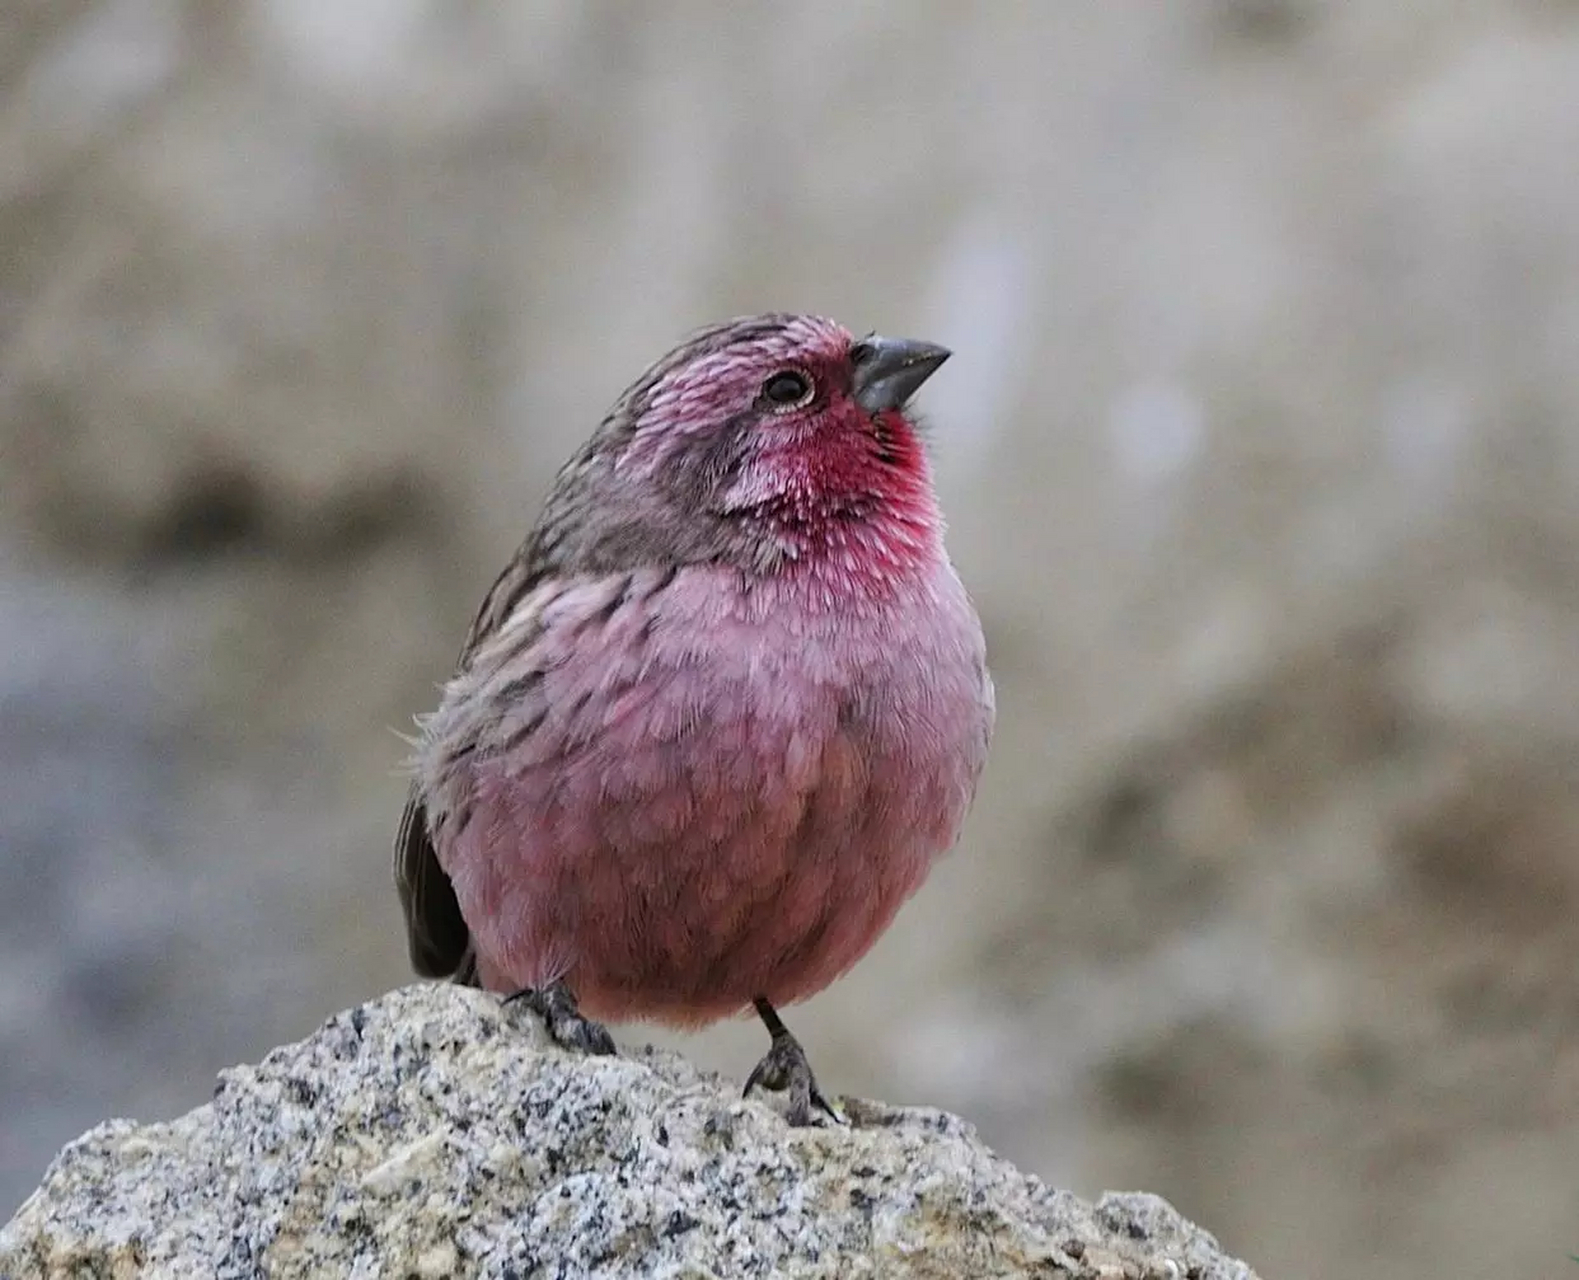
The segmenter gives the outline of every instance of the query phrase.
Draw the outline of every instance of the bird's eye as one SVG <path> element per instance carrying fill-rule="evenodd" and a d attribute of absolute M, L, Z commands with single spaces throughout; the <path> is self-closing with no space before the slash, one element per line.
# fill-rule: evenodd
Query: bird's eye
<path fill-rule="evenodd" d="M 763 384 L 762 395 L 772 405 L 782 408 L 795 407 L 805 403 L 811 396 L 813 389 L 811 381 L 805 374 L 797 370 L 785 370 L 774 374 Z"/>

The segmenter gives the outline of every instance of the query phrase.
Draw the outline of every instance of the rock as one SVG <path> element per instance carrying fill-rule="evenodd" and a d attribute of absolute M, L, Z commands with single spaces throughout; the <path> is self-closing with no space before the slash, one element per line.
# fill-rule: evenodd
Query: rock
<path fill-rule="evenodd" d="M 1222 1255 L 1214 1240 L 1154 1196 L 1109 1194 L 1093 1206 L 1022 1173 L 986 1149 L 967 1122 L 942 1112 L 845 1099 L 850 1127 L 791 1131 L 767 1103 L 741 1100 L 735 1083 L 702 1073 L 678 1055 L 648 1048 L 605 1060 L 560 1051 L 529 1015 L 509 1013 L 480 991 L 418 985 L 335 1016 L 309 1038 L 222 1074 L 212 1102 L 168 1123 L 107 1122 L 67 1146 L 0 1237 L 0 1274 L 12 1280 L 60 1276 L 589 1276 L 594 1275 L 973 1276 L 1047 1275 L 1255 1280 L 1248 1266 Z"/>

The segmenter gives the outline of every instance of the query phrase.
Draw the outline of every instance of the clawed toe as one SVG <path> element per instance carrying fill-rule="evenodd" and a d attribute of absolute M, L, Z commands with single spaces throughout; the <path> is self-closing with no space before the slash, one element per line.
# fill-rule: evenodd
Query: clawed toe
<path fill-rule="evenodd" d="M 772 1036 L 770 1049 L 748 1076 L 743 1093 L 747 1097 L 756 1087 L 787 1094 L 785 1117 L 790 1126 L 805 1127 L 816 1123 L 816 1113 L 820 1112 L 837 1123 L 843 1123 L 842 1117 L 820 1090 L 803 1048 L 777 1017 L 776 1013 L 765 1000 L 758 1000 L 757 1007 Z"/>
<path fill-rule="evenodd" d="M 557 982 L 542 988 L 526 988 L 505 997 L 504 1004 L 508 1006 L 518 1005 L 530 1009 L 541 1017 L 551 1038 L 562 1047 L 598 1056 L 613 1056 L 617 1051 L 613 1038 L 603 1025 L 582 1015 L 573 995 L 565 984 Z"/>
<path fill-rule="evenodd" d="M 839 1123 L 841 1117 L 820 1089 L 801 1045 L 791 1035 L 780 1039 L 775 1039 L 769 1051 L 748 1076 L 744 1091 L 747 1097 L 756 1087 L 786 1094 L 785 1119 L 792 1127 L 804 1127 L 817 1123 L 816 1114 L 820 1113 Z"/>

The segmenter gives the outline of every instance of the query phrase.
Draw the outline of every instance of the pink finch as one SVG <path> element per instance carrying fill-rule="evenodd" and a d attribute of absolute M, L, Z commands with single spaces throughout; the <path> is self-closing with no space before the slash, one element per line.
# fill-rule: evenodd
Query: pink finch
<path fill-rule="evenodd" d="M 695 335 L 644 372 L 560 473 L 536 527 L 485 597 L 437 711 L 422 719 L 413 790 L 397 840 L 396 872 L 415 969 L 514 994 L 539 1012 L 559 1043 L 613 1053 L 608 1033 L 588 1016 L 699 1025 L 755 1006 L 772 1038 L 747 1085 L 787 1091 L 790 1122 L 808 1124 L 814 1105 L 830 1112 L 800 1047 L 774 1009 L 825 988 L 868 950 L 959 833 L 987 753 L 994 711 L 980 622 L 948 558 L 926 457 L 905 405 L 950 353 L 930 343 L 854 336 L 820 317 L 774 314 L 728 322 Z"/>

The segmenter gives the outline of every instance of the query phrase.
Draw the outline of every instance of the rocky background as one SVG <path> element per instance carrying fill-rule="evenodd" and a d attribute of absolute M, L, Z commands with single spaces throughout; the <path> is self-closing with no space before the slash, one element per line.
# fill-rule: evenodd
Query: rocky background
<path fill-rule="evenodd" d="M 431 702 L 480 592 L 529 524 L 554 468 L 634 373 L 694 324 L 746 310 L 796 308 L 949 343 L 959 354 L 925 394 L 956 560 L 981 603 L 1000 687 L 997 749 L 966 840 L 864 966 L 792 1018 L 830 1087 L 961 1111 L 1009 1158 L 1087 1196 L 1112 1185 L 1161 1193 L 1267 1276 L 1567 1275 L 1579 1235 L 1579 6 L 1568 0 L 1262 0 L 973 6 L 900 0 L 769 6 L 424 0 L 15 0 L 0 17 L 0 1217 L 31 1189 L 56 1147 L 105 1115 L 170 1116 L 207 1098 L 215 1070 L 307 1033 L 322 1015 L 406 980 L 387 851 L 403 794 L 396 730 Z M 743 1075 L 762 1047 L 745 1023 L 682 1042 L 704 1064 Z"/>

